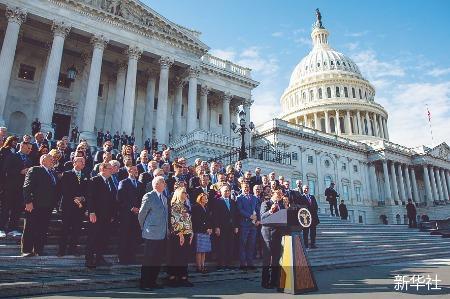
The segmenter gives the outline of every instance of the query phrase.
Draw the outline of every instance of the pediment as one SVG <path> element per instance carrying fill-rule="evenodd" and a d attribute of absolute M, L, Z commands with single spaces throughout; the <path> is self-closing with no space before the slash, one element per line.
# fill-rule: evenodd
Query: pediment
<path fill-rule="evenodd" d="M 209 50 L 208 46 L 199 40 L 200 32 L 183 27 L 170 21 L 157 13 L 146 5 L 137 0 L 53 0 L 53 2 L 72 4 L 76 8 L 84 12 L 95 13 L 102 15 L 117 22 L 135 25 L 144 32 L 151 33 L 151 37 L 163 37 L 172 43 L 176 41 L 186 46 L 190 46 L 200 54 L 204 54 Z"/>
<path fill-rule="evenodd" d="M 445 160 L 450 161 L 450 147 L 444 142 L 439 145 L 435 147 L 428 152 L 429 155 L 440 158 Z"/>

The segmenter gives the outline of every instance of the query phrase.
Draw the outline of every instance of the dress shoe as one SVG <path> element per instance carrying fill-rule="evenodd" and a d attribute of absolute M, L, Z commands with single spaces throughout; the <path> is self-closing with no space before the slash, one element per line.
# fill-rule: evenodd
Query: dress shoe
<path fill-rule="evenodd" d="M 22 253 L 21 257 L 32 257 L 36 255 L 33 253 Z"/>
<path fill-rule="evenodd" d="M 91 269 L 96 268 L 96 262 L 95 264 L 94 260 L 90 259 L 91 260 L 86 260 L 85 265 L 86 267 Z"/>

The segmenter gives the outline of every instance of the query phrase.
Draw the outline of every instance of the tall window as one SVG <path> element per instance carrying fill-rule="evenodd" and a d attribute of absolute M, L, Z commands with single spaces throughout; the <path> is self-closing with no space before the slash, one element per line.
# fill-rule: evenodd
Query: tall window
<path fill-rule="evenodd" d="M 314 98 L 314 94 L 313 90 L 310 90 L 309 94 L 310 92 L 310 100 L 311 102 Z"/>
<path fill-rule="evenodd" d="M 103 84 L 99 84 L 98 95 L 98 97 L 102 97 L 103 96 L 103 92 L 104 86 Z"/>
<path fill-rule="evenodd" d="M 340 97 L 340 91 L 339 87 L 337 87 L 335 88 L 336 92 L 336 97 Z"/>
<path fill-rule="evenodd" d="M 303 92 L 302 96 L 305 101 L 306 98 L 306 92 Z"/>
<path fill-rule="evenodd" d="M 329 87 L 327 87 L 327 97 L 330 98 L 331 98 L 331 88 Z"/>
<path fill-rule="evenodd" d="M 322 88 L 319 88 L 318 91 L 318 95 L 319 99 L 322 99 Z"/>
<path fill-rule="evenodd" d="M 315 195 L 315 180 L 311 178 L 308 178 L 309 194 L 314 195 Z"/>
<path fill-rule="evenodd" d="M 361 186 L 355 186 L 355 190 L 356 200 L 359 202 L 361 202 Z"/>
<path fill-rule="evenodd" d="M 360 88 L 359 90 L 359 96 L 361 100 L 362 98 L 362 92 Z"/>
<path fill-rule="evenodd" d="M 348 91 L 347 87 L 344 87 L 344 95 L 347 99 L 348 97 Z"/>
<path fill-rule="evenodd" d="M 330 185 L 332 181 L 332 180 L 331 176 L 325 176 L 324 180 L 325 186 L 326 187 L 328 188 Z"/>
<path fill-rule="evenodd" d="M 155 97 L 154 102 L 154 108 L 153 106 L 154 110 L 157 110 L 158 106 L 158 99 L 159 98 Z"/>
<path fill-rule="evenodd" d="M 343 192 L 343 198 L 341 199 L 345 199 L 343 200 L 347 201 L 349 200 L 349 186 L 347 185 L 343 185 L 342 194 Z"/>
<path fill-rule="evenodd" d="M 307 159 L 309 164 L 312 164 L 313 162 L 313 156 L 310 155 L 309 154 Z"/>
<path fill-rule="evenodd" d="M 219 114 L 218 117 L 218 124 L 221 125 L 222 125 L 222 114 Z"/>
<path fill-rule="evenodd" d="M 182 104 L 181 109 L 181 116 L 184 116 L 184 106 L 185 108 L 184 104 Z"/>
<path fill-rule="evenodd" d="M 353 98 L 356 98 L 355 88 L 352 87 L 352 94 Z"/>
<path fill-rule="evenodd" d="M 330 130 L 333 134 L 335 131 L 335 127 L 336 129 L 335 123 L 335 119 L 334 117 L 330 117 L 329 122 L 330 126 Z"/>

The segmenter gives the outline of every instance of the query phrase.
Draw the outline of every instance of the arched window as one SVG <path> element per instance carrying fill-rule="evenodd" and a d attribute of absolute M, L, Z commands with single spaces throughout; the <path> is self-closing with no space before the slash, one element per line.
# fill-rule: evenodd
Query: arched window
<path fill-rule="evenodd" d="M 352 87 L 352 94 L 353 98 L 356 98 L 355 90 L 356 89 Z"/>
<path fill-rule="evenodd" d="M 310 101 L 314 100 L 314 94 L 313 90 L 310 90 L 309 93 Z"/>
<path fill-rule="evenodd" d="M 367 99 L 367 91 L 365 91 L 364 94 L 365 99 Z"/>
<path fill-rule="evenodd" d="M 330 63 L 332 67 L 334 64 L 334 62 L 332 61 Z"/>
<path fill-rule="evenodd" d="M 360 88 L 359 90 L 359 96 L 361 100 L 362 98 L 362 92 Z"/>
<path fill-rule="evenodd" d="M 344 87 L 344 95 L 347 99 L 348 97 L 348 91 L 347 87 Z"/>
<path fill-rule="evenodd" d="M 318 95 L 319 99 L 322 99 L 322 88 L 319 88 L 318 91 Z"/>
<path fill-rule="evenodd" d="M 336 97 L 340 97 L 340 90 L 338 86 L 337 85 L 335 89 L 336 91 Z"/>
<path fill-rule="evenodd" d="M 302 96 L 305 101 L 306 98 L 306 92 L 303 92 Z"/>
<path fill-rule="evenodd" d="M 339 66 L 340 65 L 340 61 L 336 61 L 336 64 Z"/>
<path fill-rule="evenodd" d="M 331 98 L 331 88 L 329 87 L 327 87 L 327 98 Z"/>
<path fill-rule="evenodd" d="M 364 119 L 364 129 L 365 135 L 368 135 L 368 124 L 366 119 Z"/>

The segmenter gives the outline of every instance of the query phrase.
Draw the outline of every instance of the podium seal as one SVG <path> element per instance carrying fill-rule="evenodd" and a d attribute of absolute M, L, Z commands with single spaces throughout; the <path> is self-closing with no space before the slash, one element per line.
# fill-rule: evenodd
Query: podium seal
<path fill-rule="evenodd" d="M 299 224 L 303 227 L 306 228 L 310 227 L 312 222 L 312 217 L 310 212 L 306 208 L 303 208 L 299 209 L 297 217 L 298 217 Z"/>

